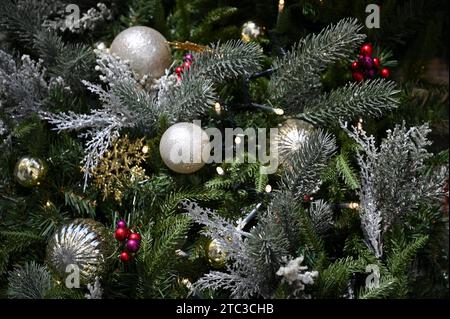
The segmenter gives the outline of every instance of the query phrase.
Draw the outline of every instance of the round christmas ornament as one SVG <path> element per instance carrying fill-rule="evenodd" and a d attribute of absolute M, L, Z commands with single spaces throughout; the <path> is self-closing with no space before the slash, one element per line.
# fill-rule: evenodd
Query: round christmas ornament
<path fill-rule="evenodd" d="M 364 76 L 361 72 L 357 71 L 355 72 L 353 72 L 352 75 L 353 79 L 358 82 L 360 82 L 364 80 Z"/>
<path fill-rule="evenodd" d="M 130 261 L 132 257 L 128 252 L 124 251 L 119 255 L 119 259 L 123 262 L 127 262 Z"/>
<path fill-rule="evenodd" d="M 132 239 L 129 239 L 126 244 L 126 248 L 128 252 L 134 253 L 138 251 L 140 247 L 140 241 Z"/>
<path fill-rule="evenodd" d="M 223 249 L 219 242 L 218 243 L 217 239 L 212 239 L 209 243 L 206 248 L 206 254 L 208 258 L 209 261 L 213 267 L 220 268 L 224 266 L 226 262 L 227 254 Z"/>
<path fill-rule="evenodd" d="M 175 172 L 183 174 L 188 174 L 196 172 L 204 166 L 209 156 L 210 148 L 209 137 L 205 131 L 195 124 L 186 122 L 182 122 L 173 125 L 166 130 L 161 139 L 159 147 L 161 158 L 168 167 Z"/>
<path fill-rule="evenodd" d="M 127 225 L 125 221 L 123 220 L 119 220 L 117 223 L 117 228 L 127 228 Z"/>
<path fill-rule="evenodd" d="M 130 233 L 129 229 L 125 227 L 126 228 L 117 228 L 114 235 L 117 240 L 119 241 L 123 241 L 129 237 Z"/>
<path fill-rule="evenodd" d="M 241 37 L 242 41 L 247 42 L 249 42 L 257 38 L 261 35 L 262 31 L 260 27 L 255 23 L 251 21 L 247 21 L 249 22 L 244 23 L 241 30 Z"/>
<path fill-rule="evenodd" d="M 37 186 L 45 175 L 47 170 L 44 161 L 38 158 L 34 158 L 29 156 L 23 156 L 16 164 L 14 172 L 14 176 L 17 182 L 21 185 L 27 187 Z"/>
<path fill-rule="evenodd" d="M 296 119 L 287 119 L 279 129 L 279 132 L 276 140 L 277 142 L 278 153 L 281 163 L 287 161 L 292 155 L 294 153 L 303 146 L 306 141 L 311 133 L 315 129 L 312 125 L 302 120 Z"/>
<path fill-rule="evenodd" d="M 390 70 L 388 68 L 385 68 L 381 69 L 380 73 L 383 78 L 388 78 L 390 75 Z"/>
<path fill-rule="evenodd" d="M 144 76 L 153 79 L 158 78 L 165 74 L 165 70 L 169 68 L 172 62 L 171 51 L 166 39 L 157 31 L 151 28 L 143 26 L 135 26 L 127 29 L 118 34 L 113 41 L 110 48 L 110 52 L 120 58 L 129 62 L 131 68 L 141 80 Z"/>
<path fill-rule="evenodd" d="M 73 265 L 78 266 L 81 283 L 87 283 L 92 282 L 97 277 L 101 277 L 107 267 L 107 258 L 112 254 L 113 250 L 111 238 L 108 231 L 102 224 L 91 219 L 77 219 L 72 222 L 63 226 L 54 234 L 49 242 L 47 249 L 47 260 L 50 267 L 60 278 L 66 278 L 68 274 L 66 273 L 67 266 Z"/>
<path fill-rule="evenodd" d="M 363 44 L 360 50 L 361 55 L 366 56 L 371 56 L 373 52 L 373 46 L 369 43 Z"/>
<path fill-rule="evenodd" d="M 140 234 L 138 233 L 131 233 L 129 237 L 129 240 L 141 241 L 141 239 L 142 239 Z"/>

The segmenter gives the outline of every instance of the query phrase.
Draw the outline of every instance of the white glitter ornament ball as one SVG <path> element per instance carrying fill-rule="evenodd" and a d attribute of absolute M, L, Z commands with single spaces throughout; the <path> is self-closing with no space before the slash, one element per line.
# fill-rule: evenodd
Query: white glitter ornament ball
<path fill-rule="evenodd" d="M 64 225 L 53 235 L 49 242 L 47 249 L 47 260 L 50 267 L 60 278 L 66 278 L 69 274 L 74 272 L 74 268 L 78 267 L 81 283 L 87 283 L 92 282 L 98 276 L 105 272 L 106 268 L 107 258 L 112 254 L 113 250 L 112 244 L 113 238 L 106 228 L 100 223 L 91 219 L 75 219 L 72 223 Z M 71 270 L 67 273 L 68 265 Z"/>
<path fill-rule="evenodd" d="M 178 173 L 187 174 L 194 173 L 204 166 L 209 157 L 210 150 L 209 135 L 197 125 L 186 122 L 182 122 L 173 125 L 165 131 L 161 139 L 159 148 L 161 157 L 165 164 L 172 170 Z"/>
<path fill-rule="evenodd" d="M 287 119 L 279 129 L 279 133 L 277 139 L 278 155 L 279 153 L 280 161 L 281 163 L 286 162 L 296 152 L 303 146 L 309 137 L 309 136 L 314 129 L 312 125 L 304 121 L 296 119 Z"/>
<path fill-rule="evenodd" d="M 113 41 L 110 48 L 110 53 L 117 56 L 123 60 L 126 60 L 139 79 L 145 78 L 152 79 L 156 79 L 165 74 L 165 70 L 171 66 L 172 61 L 171 50 L 165 38 L 157 31 L 151 28 L 143 26 L 135 26 L 127 29 L 118 34 Z"/>

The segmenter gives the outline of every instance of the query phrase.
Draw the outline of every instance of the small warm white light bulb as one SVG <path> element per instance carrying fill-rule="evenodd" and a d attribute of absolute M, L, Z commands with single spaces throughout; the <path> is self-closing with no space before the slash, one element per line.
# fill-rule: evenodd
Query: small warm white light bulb
<path fill-rule="evenodd" d="M 275 108 L 274 110 L 275 114 L 279 115 L 283 115 L 284 114 L 284 110 L 280 108 Z"/>
<path fill-rule="evenodd" d="M 270 193 L 272 191 L 272 187 L 269 183 L 267 186 L 266 184 L 265 191 L 265 192 Z"/>
<path fill-rule="evenodd" d="M 222 167 L 218 166 L 216 169 L 216 172 L 220 175 L 224 175 L 225 173 L 224 169 Z"/>
<path fill-rule="evenodd" d="M 235 140 L 235 144 L 240 144 L 242 141 L 241 137 L 237 136 L 236 135 L 234 142 Z"/>
<path fill-rule="evenodd" d="M 222 108 L 220 104 L 221 103 L 216 102 L 214 105 L 214 109 L 217 114 L 220 115 L 221 113 Z"/>
<path fill-rule="evenodd" d="M 352 209 L 356 210 L 359 209 L 359 203 L 353 202 L 351 203 L 349 203 L 349 208 Z"/>
<path fill-rule="evenodd" d="M 364 119 L 360 118 L 357 125 L 357 129 L 360 131 L 364 130 L 363 129 L 362 122 L 363 124 L 363 120 Z"/>
<path fill-rule="evenodd" d="M 142 147 L 142 153 L 147 154 L 149 150 L 149 147 L 146 145 Z"/>
<path fill-rule="evenodd" d="M 279 0 L 278 7 L 278 11 L 281 12 L 284 10 L 285 2 L 284 0 Z"/>

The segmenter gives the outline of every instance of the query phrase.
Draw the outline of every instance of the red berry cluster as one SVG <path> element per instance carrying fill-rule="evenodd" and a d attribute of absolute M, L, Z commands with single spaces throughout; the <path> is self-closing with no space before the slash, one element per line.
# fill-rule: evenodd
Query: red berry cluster
<path fill-rule="evenodd" d="M 192 54 L 188 53 L 189 54 L 185 54 L 183 58 L 183 62 L 182 66 L 179 66 L 175 68 L 175 72 L 177 75 L 179 80 L 181 80 L 182 73 L 186 70 L 189 70 L 194 58 Z"/>
<path fill-rule="evenodd" d="M 352 76 L 355 81 L 360 82 L 365 79 L 369 79 L 374 78 L 378 71 L 383 78 L 388 78 L 390 75 L 390 71 L 387 67 L 383 68 L 381 66 L 380 59 L 377 57 L 372 58 L 373 48 L 371 44 L 367 43 L 361 47 L 360 51 L 360 55 L 358 56 L 358 60 L 351 63 Z"/>
<path fill-rule="evenodd" d="M 125 250 L 123 250 L 119 257 L 122 262 L 126 262 L 132 259 L 132 254 L 137 252 L 140 248 L 141 236 L 138 232 L 132 232 L 127 226 L 126 222 L 123 219 L 117 222 L 117 227 L 115 233 L 115 237 L 120 243 L 125 241 Z"/>

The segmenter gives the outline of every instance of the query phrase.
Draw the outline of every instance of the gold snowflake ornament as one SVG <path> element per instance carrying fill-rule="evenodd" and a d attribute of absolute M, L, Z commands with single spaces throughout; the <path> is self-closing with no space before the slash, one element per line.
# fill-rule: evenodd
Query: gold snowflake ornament
<path fill-rule="evenodd" d="M 116 140 L 111 147 L 103 156 L 98 166 L 92 172 L 94 184 L 103 193 L 103 200 L 112 195 L 117 202 L 121 203 L 123 196 L 123 189 L 131 184 L 141 181 L 148 178 L 145 174 L 145 170 L 140 166 L 145 160 L 149 151 L 149 147 L 144 144 L 144 139 L 138 139 L 132 142 L 129 139 L 127 135 Z"/>

